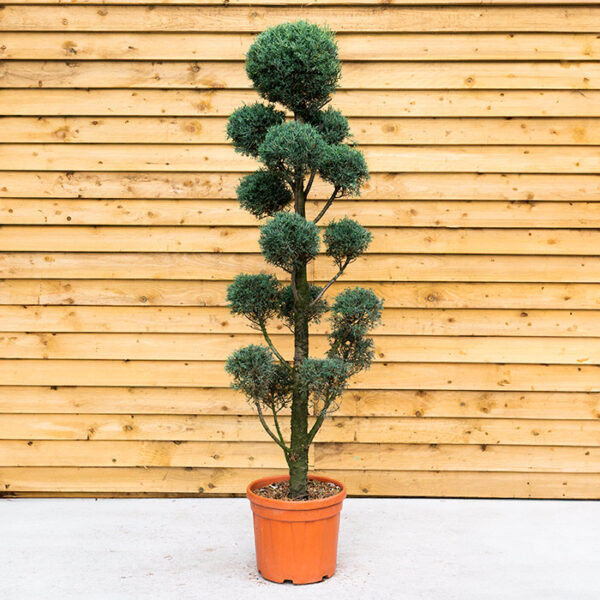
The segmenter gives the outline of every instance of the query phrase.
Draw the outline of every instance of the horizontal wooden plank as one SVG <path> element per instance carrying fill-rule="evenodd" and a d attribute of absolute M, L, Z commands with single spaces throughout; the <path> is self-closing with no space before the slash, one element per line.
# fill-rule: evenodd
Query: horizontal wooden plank
<path fill-rule="evenodd" d="M 315 457 L 314 466 L 315 470 L 331 469 L 360 468 L 367 470 L 418 471 L 450 471 L 600 473 L 600 449 L 596 447 L 501 446 L 487 445 L 357 444 L 345 443 L 317 443 L 313 448 Z M 40 441 L 2 440 L 0 444 L 0 465 L 12 467 L 150 467 L 285 468 L 285 462 L 281 450 L 270 442 L 218 442 L 96 441 Z"/>
<path fill-rule="evenodd" d="M 0 413 L 72 413 L 149 414 L 190 414 L 253 415 L 255 411 L 243 396 L 230 388 L 124 387 L 83 387 L 1 386 L 0 391 Z M 580 414 L 586 419 L 589 415 L 585 407 Z M 375 396 L 367 391 L 364 397 L 373 399 Z M 353 406 L 358 401 L 352 399 Z M 349 391 L 346 396 L 351 399 Z M 592 410 L 591 402 L 588 410 Z"/>
<path fill-rule="evenodd" d="M 338 32 L 336 38 L 341 59 L 345 61 L 414 60 L 424 61 L 495 60 L 569 60 L 586 61 L 600 59 L 600 41 L 595 34 L 577 33 L 443 33 L 378 33 L 374 35 Z M 11 59 L 129 60 L 242 60 L 254 38 L 253 34 L 224 32 L 220 33 L 169 33 L 158 30 L 152 33 L 70 32 L 3 32 L 0 58 Z"/>
<path fill-rule="evenodd" d="M 53 5 L 72 5 L 76 4 L 83 5 L 89 4 L 100 5 L 112 4 L 115 0 L 55 0 L 11 0 L 10 4 L 21 5 L 42 5 L 46 4 Z M 269 7 L 273 5 L 294 7 L 307 5 L 305 0 L 228 0 L 228 5 L 243 6 L 265 6 Z M 519 4 L 528 6 L 541 4 L 545 5 L 558 4 L 596 4 L 596 0 L 565 0 L 521 0 Z M 319 5 L 346 5 L 351 7 L 365 5 L 382 5 L 381 0 L 352 0 L 345 2 L 341 0 L 320 0 Z M 150 3 L 146 0 L 119 0 L 119 4 L 124 6 L 141 4 L 180 5 L 182 0 L 156 0 Z M 401 6 L 438 4 L 439 0 L 386 0 L 386 6 L 395 5 Z M 223 0 L 187 0 L 186 5 L 214 6 L 223 6 Z M 445 4 L 474 5 L 482 5 L 481 0 L 450 0 Z M 486 0 L 484 5 L 495 5 L 512 4 L 515 0 Z"/>
<path fill-rule="evenodd" d="M 238 348 L 252 344 L 265 344 L 260 334 L 159 333 L 42 333 L 0 332 L 0 359 L 90 359 L 223 361 Z M 468 331 L 466 336 L 403 335 L 399 336 L 378 334 L 374 338 L 374 362 L 430 363 L 504 363 L 583 364 L 600 365 L 600 342 L 598 337 L 587 338 L 575 337 L 522 337 L 472 336 Z M 291 360 L 293 356 L 293 335 L 280 334 L 272 339 L 285 358 Z M 311 339 L 311 351 L 314 356 L 324 357 L 330 347 L 326 336 L 314 334 Z"/>
<path fill-rule="evenodd" d="M 486 118 L 484 122 L 479 118 L 373 118 L 350 118 L 351 131 L 360 145 L 407 145 L 411 144 L 432 145 L 600 145 L 600 119 L 562 118 Z M 0 117 L 0 142 L 9 143 L 118 143 L 221 144 L 225 142 L 226 117 L 101 117 Z"/>
<path fill-rule="evenodd" d="M 52 170 L 119 171 L 125 169 L 129 171 L 192 171 L 227 172 L 254 171 L 258 165 L 254 159 L 240 155 L 230 145 L 135 144 L 0 144 L 0 170 Z M 594 146 L 475 146 L 448 146 L 367 146 L 362 149 L 371 172 L 467 172 L 600 173 L 600 154 Z"/>
<path fill-rule="evenodd" d="M 468 200 L 549 201 L 600 201 L 600 175 L 433 173 L 374 173 L 361 191 L 361 200 Z M 183 173 L 81 172 L 65 171 L 56 173 L 29 171 L 7 171 L 2 173 L 0 197 L 79 198 L 141 198 L 152 199 L 183 198 L 235 199 L 235 190 L 243 173 L 209 173 L 203 174 Z M 330 186 L 316 182 L 311 191 L 312 199 L 327 199 L 330 194 Z"/>
<path fill-rule="evenodd" d="M 0 445 L 0 465 L 14 467 L 51 466 L 74 467 L 171 467 L 266 468 L 285 468 L 286 464 L 281 449 L 271 442 L 184 442 L 92 441 L 13 441 L 1 440 Z"/>
<path fill-rule="evenodd" d="M 180 468 L 167 467 L 159 468 L 116 468 L 112 467 L 96 468 L 64 467 L 0 467 L 0 494 L 8 496 L 40 492 L 83 493 L 87 492 L 106 493 L 133 492 L 158 494 L 162 488 L 164 493 L 170 494 L 175 489 L 193 495 L 232 493 L 244 493 L 249 482 L 265 475 L 264 469 Z M 275 474 L 283 474 L 287 471 L 274 469 L 268 472 Z"/>
<path fill-rule="evenodd" d="M 600 391 L 599 367 L 591 365 L 463 364 L 458 369 L 456 364 L 442 363 L 375 363 L 367 372 L 355 376 L 351 383 L 351 389 L 431 389 L 493 391 L 562 391 L 589 392 Z M 176 361 L 45 360 L 26 359 L 14 360 L 0 360 L 0 379 L 4 385 L 51 386 L 58 385 L 81 386 L 96 386 L 100 383 L 107 386 L 130 387 L 166 386 L 171 387 L 197 387 L 199 383 L 207 387 L 229 387 L 230 381 L 224 370 L 224 362 Z"/>
<path fill-rule="evenodd" d="M 526 419 L 522 420 L 492 419 L 398 418 L 394 417 L 362 418 L 332 417 L 325 421 L 317 437 L 317 443 L 328 442 L 365 443 L 513 445 L 600 446 L 600 421 Z M 0 437 L 9 440 L 112 440 L 268 442 L 269 438 L 256 416 L 158 415 L 136 415 L 0 414 Z M 282 416 L 280 420 L 284 438 L 289 435 L 288 418 Z"/>
<path fill-rule="evenodd" d="M 178 493 L 187 495 L 218 494 L 243 494 L 249 482 L 265 475 L 265 471 L 260 469 L 239 469 L 131 468 L 5 467 L 0 470 L 0 488 L 5 495 L 25 496 L 42 493 L 49 494 L 57 492 L 81 495 L 88 493 L 169 494 Z M 523 498 L 552 498 L 595 499 L 599 497 L 596 474 L 544 473 L 422 472 L 343 470 L 320 471 L 320 474 L 344 480 L 350 495 L 397 496 L 432 496 Z M 271 470 L 270 475 L 284 474 L 285 470 Z"/>
<path fill-rule="evenodd" d="M 428 390 L 362 390 L 345 392 L 337 416 L 370 417 L 453 417 L 504 418 L 529 419 L 533 418 L 554 419 L 597 419 L 600 415 L 600 394 L 595 393 L 559 392 L 518 392 L 502 391 L 484 392 L 478 391 Z M 13 403 L 15 413 L 21 404 Z M 26 392 L 19 392 L 20 396 L 28 397 Z M 38 401 L 38 410 L 42 410 L 42 403 Z M 79 398 L 83 396 L 82 392 L 74 394 Z M 54 395 L 60 398 L 61 393 Z M 31 405 L 32 413 L 35 405 Z"/>
<path fill-rule="evenodd" d="M 115 305 L 124 306 L 135 305 L 142 306 L 160 304 L 187 306 L 224 306 L 228 282 L 180 281 L 162 282 L 158 281 L 110 280 L 29 280 L 3 280 L 0 286 L 0 304 L 51 304 L 72 305 L 76 304 L 91 305 Z"/>
<path fill-rule="evenodd" d="M 600 261 L 593 257 L 549 256 L 501 256 L 479 255 L 380 255 L 364 256 L 352 265 L 352 278 L 362 281 L 479 281 L 496 282 L 509 281 L 532 282 L 598 282 L 600 278 Z M 314 265 L 313 279 L 318 281 L 327 280 L 335 275 L 335 271 L 330 263 L 318 256 Z"/>
<path fill-rule="evenodd" d="M 331 477 L 341 477 L 351 494 L 386 496 L 416 496 L 490 498 L 524 498 L 591 499 L 600 497 L 596 482 L 597 476 L 593 474 L 543 473 L 488 473 L 484 472 L 427 473 L 381 471 L 337 471 L 333 470 L 320 472 Z"/>
<path fill-rule="evenodd" d="M 600 89 L 600 64 L 588 62 L 439 62 L 380 62 L 365 61 L 343 63 L 340 89 L 388 89 L 392 90 L 415 89 Z M 243 62 L 200 61 L 155 61 L 84 62 L 66 61 L 0 61 L 0 84 L 8 88 L 112 88 L 245 89 L 251 88 L 252 84 L 246 74 Z"/>
<path fill-rule="evenodd" d="M 315 446 L 315 470 L 352 468 L 378 471 L 382 470 L 415 471 L 459 471 L 512 472 L 600 473 L 600 449 L 591 447 L 499 446 L 483 444 L 479 446 L 470 445 L 394 444 L 384 444 L 320 443 Z M 48 445 L 58 443 L 49 441 Z"/>
<path fill-rule="evenodd" d="M 385 300 L 386 311 L 392 308 L 436 308 L 463 309 L 484 308 L 529 310 L 534 309 L 600 309 L 599 284 L 527 283 L 477 283 L 397 282 L 393 283 L 369 282 L 369 287 Z M 226 306 L 225 295 L 228 282 L 203 281 L 109 280 L 34 280 L 25 279 L 21 280 L 4 280 L 0 288 L 0 305 L 22 304 L 105 306 Z M 359 282 L 346 281 L 332 286 L 330 294 L 334 295 L 346 287 L 352 287 Z"/>
<path fill-rule="evenodd" d="M 332 219 L 347 216 L 357 219 L 365 226 L 389 226 L 420 227 L 433 225 L 441 227 L 574 228 L 600 228 L 600 203 L 568 202 L 436 201 L 369 201 L 357 200 L 337 200 L 328 210 L 327 217 Z M 104 225 L 169 226 L 217 226 L 221 225 L 242 226 L 257 225 L 256 218 L 240 207 L 237 201 L 217 200 L 99 200 L 12 198 L 0 198 L 0 223 L 4 225 Z M 316 215 L 324 205 L 324 201 L 308 201 L 307 216 Z"/>
<path fill-rule="evenodd" d="M 152 227 L 24 226 L 0 225 L 0 251 L 96 252 L 151 252 L 186 253 L 190 252 L 260 254 L 259 240 L 260 230 L 254 227 Z M 483 228 L 471 229 L 370 227 L 373 238 L 367 249 L 366 254 L 477 254 L 590 255 L 600 253 L 600 231 L 588 229 L 503 229 Z"/>
<path fill-rule="evenodd" d="M 340 408 L 334 415 L 353 417 L 413 417 L 541 419 L 597 419 L 600 414 L 600 393 L 578 392 L 522 392 L 500 391 L 489 392 L 454 390 L 374 390 L 344 391 Z M 255 411 L 241 394 L 229 388 L 100 387 L 96 386 L 85 387 L 1 386 L 0 391 L 0 413 L 156 414 L 255 415 Z"/>
<path fill-rule="evenodd" d="M 478 201 L 372 201 L 358 199 L 354 200 L 336 200 L 327 211 L 327 219 L 333 219 L 348 216 L 359 220 L 365 226 L 437 227 L 546 228 L 600 228 L 600 203 L 574 202 Z M 240 207 L 236 200 L 184 200 L 132 199 L 95 200 L 15 198 L 0 198 L 0 225 L 63 225 L 176 226 L 180 228 L 191 226 L 247 226 L 258 224 L 256 218 Z M 318 214 L 324 205 L 324 201 L 308 201 L 307 212 L 309 219 Z"/>
<path fill-rule="evenodd" d="M 282 22 L 303 19 L 319 24 L 326 24 L 335 31 L 362 32 L 596 32 L 600 13 L 598 7 L 547 7 L 542 10 L 529 6 L 491 7 L 414 7 L 394 6 L 376 7 L 318 6 L 286 7 L 280 6 L 258 7 L 231 6 L 226 8 L 209 6 L 106 6 L 99 9 L 95 6 L 76 5 L 34 6 L 6 5 L 0 23 L 1 31 L 112 31 L 251 32 L 255 33 Z"/>
<path fill-rule="evenodd" d="M 140 279 L 161 279 L 229 281 L 240 272 L 264 272 L 275 273 L 276 269 L 266 263 L 261 255 L 251 255 L 216 253 L 50 253 L 8 252 L 0 254 L 0 278 L 15 279 L 49 278 L 56 279 L 130 279 L 134 276 Z M 600 257 L 557 256 L 432 255 L 366 255 L 354 262 L 351 269 L 352 280 L 361 282 L 404 281 L 518 282 L 597 283 L 600 279 Z M 335 268 L 326 257 L 318 257 L 314 263 L 309 263 L 310 278 L 315 281 L 326 281 L 335 275 Z"/>
<path fill-rule="evenodd" d="M 0 310 L 0 332 L 35 332 L 126 333 L 130 332 L 232 334 L 246 334 L 254 332 L 245 318 L 233 315 L 225 307 L 171 307 L 65 306 L 5 305 Z M 593 337 L 600 336 L 600 311 L 563 310 L 455 309 L 409 309 L 385 308 L 381 324 L 374 330 L 374 334 L 401 335 L 480 335 L 562 336 Z M 274 334 L 288 332 L 276 318 L 268 324 L 269 331 Z M 311 326 L 314 333 L 326 333 L 330 323 L 324 321 Z"/>
<path fill-rule="evenodd" d="M 358 90 L 354 91 L 342 90 L 335 94 L 332 105 L 351 117 L 600 117 L 600 91 L 519 91 L 514 90 L 502 91 L 469 90 L 427 91 L 416 90 L 398 91 Z M 191 90 L 63 89 L 2 89 L 0 93 L 0 104 L 4 116 L 165 116 L 226 116 L 241 105 L 256 100 L 258 96 L 253 92 L 242 90 L 220 90 L 198 91 Z"/>

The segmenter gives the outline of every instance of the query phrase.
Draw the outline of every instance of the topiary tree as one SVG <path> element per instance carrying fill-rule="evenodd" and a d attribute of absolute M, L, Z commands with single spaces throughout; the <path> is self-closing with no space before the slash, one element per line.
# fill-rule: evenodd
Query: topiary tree
<path fill-rule="evenodd" d="M 309 447 L 327 415 L 337 408 L 339 399 L 350 377 L 369 366 L 373 357 L 373 340 L 366 335 L 381 319 L 382 301 L 370 290 L 360 288 L 346 289 L 329 306 L 324 295 L 350 264 L 364 252 L 371 240 L 371 234 L 357 222 L 346 217 L 329 223 L 323 230 L 325 253 L 337 267 L 335 275 L 322 287 L 309 283 L 306 265 L 317 257 L 321 244 L 320 221 L 335 199 L 357 195 L 369 174 L 363 154 L 348 142 L 350 133 L 347 119 L 336 109 L 323 107 L 329 102 L 342 73 L 334 36 L 329 29 L 301 21 L 272 27 L 258 36 L 246 55 L 246 71 L 259 95 L 266 101 L 244 106 L 233 112 L 228 121 L 227 133 L 237 152 L 258 159 L 265 166 L 241 179 L 237 192 L 240 205 L 258 218 L 269 217 L 260 232 L 260 248 L 266 261 L 288 273 L 290 284 L 283 283 L 271 274 L 239 274 L 227 289 L 227 300 L 232 313 L 246 317 L 252 326 L 262 332 L 266 345 L 251 345 L 237 350 L 227 360 L 226 369 L 232 378 L 232 387 L 243 392 L 256 409 L 261 423 L 268 434 L 282 449 L 289 468 L 291 497 L 298 499 L 306 496 Z M 309 324 L 318 322 L 328 310 L 331 314 L 330 348 L 324 358 L 309 358 Z M 288 360 L 277 350 L 267 330 L 268 321 L 279 318 L 294 335 L 294 360 Z M 306 200 L 317 175 L 332 187 L 331 195 L 312 219 L 306 216 Z M 278 415 L 286 407 L 291 408 L 291 436 L 289 442 L 284 438 Z M 286 113 L 276 108 L 278 103 L 294 118 L 286 121 Z M 309 424 L 310 412 L 316 418 Z"/>

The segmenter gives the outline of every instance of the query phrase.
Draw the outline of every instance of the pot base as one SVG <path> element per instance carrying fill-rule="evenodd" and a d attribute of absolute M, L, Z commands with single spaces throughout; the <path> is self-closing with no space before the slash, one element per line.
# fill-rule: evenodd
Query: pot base
<path fill-rule="evenodd" d="M 324 575 L 319 579 L 308 581 L 298 581 L 291 579 L 280 579 L 270 578 L 266 576 L 259 570 L 258 571 L 262 578 L 268 581 L 279 584 L 290 583 L 294 585 L 307 585 L 312 584 L 319 583 L 332 577 L 335 573 L 335 569 L 329 574 Z"/>

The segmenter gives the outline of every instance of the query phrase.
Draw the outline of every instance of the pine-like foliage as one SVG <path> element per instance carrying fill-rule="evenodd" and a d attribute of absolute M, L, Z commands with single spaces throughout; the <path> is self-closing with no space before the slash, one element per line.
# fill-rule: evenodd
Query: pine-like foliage
<path fill-rule="evenodd" d="M 279 173 L 268 170 L 258 170 L 248 175 L 241 180 L 236 190 L 239 203 L 246 210 L 258 218 L 270 216 L 283 209 L 292 201 L 293 197 L 292 192 Z"/>
<path fill-rule="evenodd" d="M 358 195 L 369 174 L 363 153 L 355 147 L 347 119 L 340 111 L 328 106 L 342 72 L 333 33 L 327 28 L 301 21 L 274 26 L 258 36 L 246 55 L 246 71 L 260 97 L 266 101 L 244 106 L 232 113 L 226 131 L 237 152 L 256 158 L 263 166 L 242 179 L 236 191 L 241 207 L 260 219 L 268 217 L 261 227 L 259 245 L 265 260 L 291 281 L 281 283 L 274 274 L 239 274 L 227 290 L 227 300 L 232 313 L 247 318 L 252 326 L 262 332 L 266 345 L 252 345 L 236 350 L 228 359 L 226 369 L 232 378 L 232 386 L 243 393 L 256 408 L 264 429 L 283 450 L 290 469 L 290 486 L 293 497 L 301 497 L 305 491 L 309 447 L 327 414 L 336 409 L 343 392 L 353 374 L 368 367 L 373 359 L 373 341 L 367 334 L 381 321 L 382 301 L 370 290 L 355 288 L 342 291 L 329 307 L 325 296 L 349 264 L 362 257 L 373 235 L 356 221 L 342 215 L 323 227 L 319 222 L 338 198 Z M 319 322 L 330 311 L 329 351 L 320 357 L 309 357 L 309 326 Z M 330 280 L 322 286 L 309 283 L 307 265 L 316 259 L 322 245 L 335 270 Z M 280 353 L 277 336 L 271 337 L 272 320 L 281 322 L 294 335 L 294 353 Z M 321 201 L 313 215 L 307 215 L 307 197 L 316 179 L 330 186 L 330 195 Z M 291 439 L 285 440 L 277 414 L 285 407 L 291 408 Z M 316 417 L 309 429 L 309 407 L 313 407 Z"/>

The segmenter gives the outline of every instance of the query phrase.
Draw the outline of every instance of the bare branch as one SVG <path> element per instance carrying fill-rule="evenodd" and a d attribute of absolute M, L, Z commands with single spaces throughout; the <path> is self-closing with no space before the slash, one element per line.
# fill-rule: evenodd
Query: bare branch
<path fill-rule="evenodd" d="M 319 302 L 326 292 L 337 280 L 341 276 L 348 265 L 349 265 L 351 261 L 348 258 L 340 268 L 338 272 L 324 287 L 310 304 L 309 307 L 313 306 Z"/>
<path fill-rule="evenodd" d="M 290 448 L 287 447 L 284 442 L 277 437 L 272 431 L 266 422 L 259 402 L 255 400 L 255 404 L 260 421 L 263 427 L 267 433 L 282 449 L 286 455 L 286 459 L 291 452 Z"/>
<path fill-rule="evenodd" d="M 308 434 L 307 445 L 311 444 L 314 438 L 322 425 L 328 410 L 330 406 L 335 399 L 335 396 L 332 395 L 331 397 L 327 399 L 323 407 L 319 413 L 315 422 L 310 430 Z"/>
<path fill-rule="evenodd" d="M 273 353 L 278 359 L 281 363 L 289 369 L 292 370 L 292 368 L 288 362 L 279 352 L 274 345 L 271 340 L 270 336 L 269 336 L 264 323 L 261 323 L 260 326 L 263 336 L 269 347 Z"/>
<path fill-rule="evenodd" d="M 339 186 L 334 187 L 334 191 L 331 196 L 327 201 L 325 205 L 314 220 L 312 222 L 316 223 L 322 218 L 336 198 L 339 191 Z"/>
<path fill-rule="evenodd" d="M 271 405 L 272 415 L 273 413 L 273 419 L 278 436 L 281 443 L 285 446 L 285 441 L 282 434 L 279 424 L 277 413 L 274 405 Z M 288 454 L 284 452 L 287 464 L 290 466 L 290 460 Z"/>
<path fill-rule="evenodd" d="M 308 196 L 317 173 L 315 169 L 311 174 L 306 187 L 304 190 L 304 193 L 305 199 L 307 195 Z"/>

